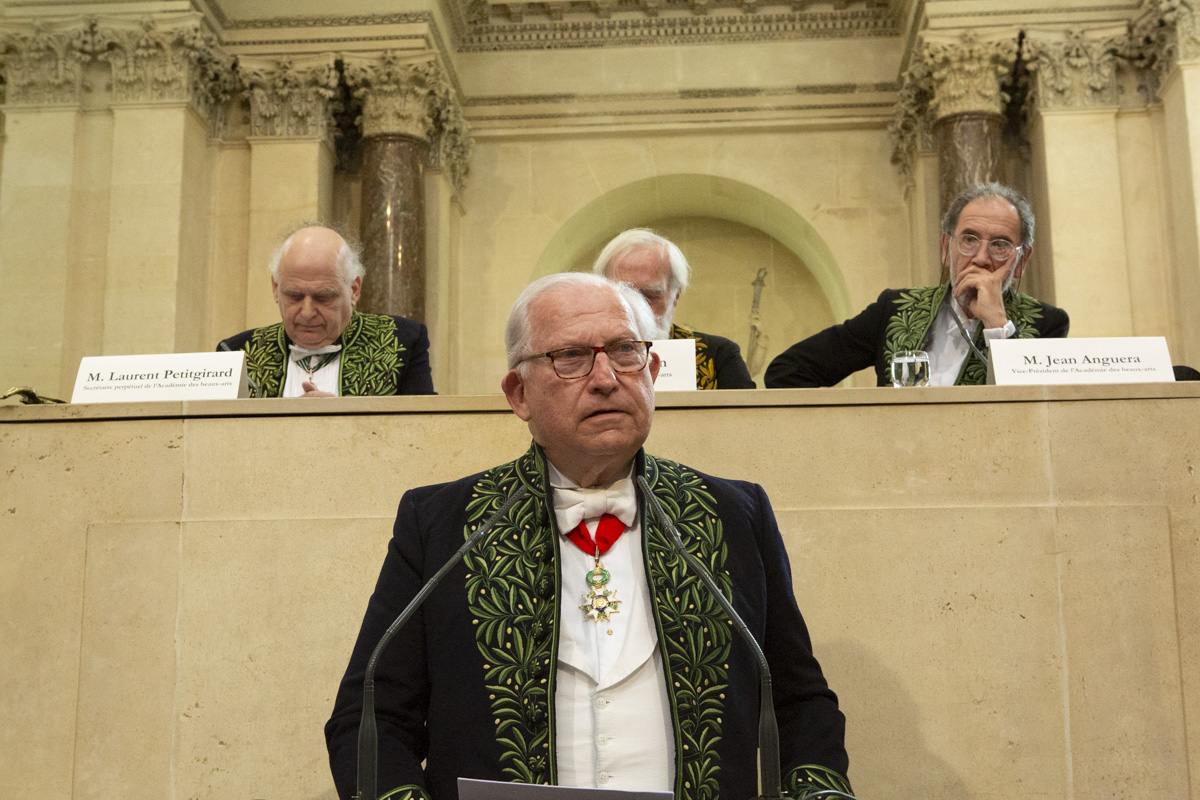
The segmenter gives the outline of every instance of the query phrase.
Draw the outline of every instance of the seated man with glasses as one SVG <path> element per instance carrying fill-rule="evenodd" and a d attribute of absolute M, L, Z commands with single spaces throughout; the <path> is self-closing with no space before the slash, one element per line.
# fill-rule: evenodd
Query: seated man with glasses
<path fill-rule="evenodd" d="M 532 433 L 531 449 L 514 461 L 457 481 L 409 490 L 401 500 L 391 542 L 326 730 L 331 766 L 340 797 L 353 796 L 365 666 L 382 633 L 422 586 L 479 529 L 485 533 L 379 656 L 374 680 L 379 753 L 377 791 L 389 800 L 456 800 L 458 777 L 564 786 L 673 792 L 677 800 L 757 795 L 758 660 L 710 591 L 676 551 L 666 520 L 679 530 L 685 547 L 709 568 L 761 645 L 772 671 L 783 789 L 792 798 L 821 788 L 848 791 L 843 715 L 822 674 L 795 599 L 787 556 L 768 498 L 758 485 L 713 477 L 641 450 L 651 428 L 659 360 L 647 343 L 654 324 L 651 308 L 635 289 L 592 274 L 564 273 L 536 280 L 516 299 L 505 331 L 509 371 L 500 382 L 510 406 Z"/>
<path fill-rule="evenodd" d="M 986 382 L 986 340 L 1000 338 L 1065 338 L 1070 322 L 1066 312 L 1013 289 L 1028 262 L 1034 242 L 1034 216 L 1027 201 L 1017 191 L 996 182 L 968 187 L 953 200 L 942 221 L 941 258 L 950 280 L 938 286 L 883 291 L 877 300 L 857 316 L 799 342 L 771 361 L 764 378 L 768 388 L 833 386 L 855 372 L 874 365 L 879 386 L 889 386 L 891 354 L 905 350 L 926 350 L 930 357 L 930 385 L 978 385 Z"/>

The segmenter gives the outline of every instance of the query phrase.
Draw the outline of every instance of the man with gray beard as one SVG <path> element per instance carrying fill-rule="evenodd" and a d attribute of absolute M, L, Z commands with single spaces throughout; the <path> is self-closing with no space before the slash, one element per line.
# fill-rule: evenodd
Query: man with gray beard
<path fill-rule="evenodd" d="M 1027 201 L 1017 191 L 996 182 L 971 186 L 955 197 L 942 221 L 941 258 L 950 280 L 938 286 L 884 291 L 875 302 L 857 316 L 800 341 L 772 361 L 764 377 L 768 388 L 833 386 L 857 371 L 875 365 L 878 386 L 891 385 L 890 364 L 894 352 L 923 349 L 930 356 L 930 386 L 979 385 L 986 382 L 987 365 L 980 355 L 986 348 L 986 340 L 1005 338 L 1065 338 L 1070 322 L 1066 312 L 1013 289 L 1028 263 L 1034 240 L 1034 216 Z"/>

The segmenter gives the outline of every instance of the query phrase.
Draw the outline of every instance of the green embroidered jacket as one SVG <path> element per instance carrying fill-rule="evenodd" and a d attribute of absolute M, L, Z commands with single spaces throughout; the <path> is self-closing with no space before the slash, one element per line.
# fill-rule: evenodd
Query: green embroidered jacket
<path fill-rule="evenodd" d="M 428 336 L 424 325 L 401 317 L 354 312 L 337 342 L 343 346 L 339 374 L 339 394 L 343 396 L 381 396 L 403 394 L 433 394 L 428 354 Z M 260 388 L 254 397 L 281 397 L 286 378 L 290 343 L 282 322 L 249 330 L 222 342 L 229 350 L 245 350 L 249 379 Z"/>
<path fill-rule="evenodd" d="M 379 791 L 389 798 L 454 800 L 458 776 L 539 784 L 555 784 L 555 693 L 561 582 L 557 563 L 560 544 L 541 449 L 535 446 L 520 459 L 460 481 L 408 491 L 402 500 L 388 552 L 325 734 L 338 793 L 346 799 L 355 792 L 358 729 L 364 668 L 379 637 L 430 575 L 523 484 L 530 490 L 446 578 L 379 659 L 375 693 L 379 726 Z M 793 799 L 814 788 L 848 789 L 843 717 L 812 653 L 808 632 L 795 602 L 786 553 L 766 496 L 758 485 L 712 478 L 670 461 L 639 454 L 636 467 L 678 527 L 689 550 L 712 571 L 762 646 L 773 672 L 785 788 Z M 757 664 L 712 596 L 689 570 L 639 496 L 645 566 L 653 601 L 659 646 L 669 679 L 666 686 L 675 740 L 675 794 L 682 800 L 752 797 L 757 793 Z"/>
<path fill-rule="evenodd" d="M 942 304 L 948 301 L 949 283 L 938 286 L 899 290 L 885 290 L 876 301 L 854 318 L 826 329 L 794 345 L 772 361 L 764 375 L 767 388 L 833 386 L 860 370 L 874 365 L 878 386 L 890 386 L 890 365 L 892 354 L 899 350 L 925 350 L 931 341 L 933 323 Z M 1066 311 L 1011 289 L 1004 297 L 1007 318 L 1014 323 L 1017 338 L 1060 338 L 1067 336 L 1069 321 Z M 986 382 L 986 366 L 972 350 L 962 365 L 955 385 L 979 385 Z M 986 352 L 981 329 L 975 335 L 976 346 Z"/>

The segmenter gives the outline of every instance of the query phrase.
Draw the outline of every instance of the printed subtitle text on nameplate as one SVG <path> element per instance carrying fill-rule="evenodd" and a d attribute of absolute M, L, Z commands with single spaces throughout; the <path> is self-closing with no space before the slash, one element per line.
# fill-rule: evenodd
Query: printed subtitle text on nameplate
<path fill-rule="evenodd" d="M 1104 337 L 1098 338 L 1030 339 L 990 340 L 989 383 L 1000 385 L 1097 384 L 1118 383 L 1174 382 L 1174 375 L 1165 337 Z"/>

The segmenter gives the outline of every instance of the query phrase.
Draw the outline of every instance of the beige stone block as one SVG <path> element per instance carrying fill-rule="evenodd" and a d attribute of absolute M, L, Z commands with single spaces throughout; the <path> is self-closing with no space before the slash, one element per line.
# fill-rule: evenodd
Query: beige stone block
<path fill-rule="evenodd" d="M 1119 796 L 1162 799 L 1184 797 L 1188 794 L 1188 761 L 1177 633 L 1177 600 L 1172 585 L 1172 542 L 1167 510 L 1162 507 L 1061 507 L 1057 508 L 1058 546 L 1062 563 L 1062 593 L 1070 725 L 1071 762 L 1076 797 Z"/>
<path fill-rule="evenodd" d="M 1171 554 L 1175 586 L 1176 605 L 1183 698 L 1183 713 L 1186 724 L 1187 741 L 1195 742 L 1200 735 L 1200 603 L 1195 602 L 1200 596 L 1200 503 L 1193 501 L 1192 505 L 1175 507 L 1169 510 L 1172 550 Z M 1193 746 L 1188 753 L 1190 784 L 1190 797 L 1200 797 L 1200 767 L 1196 750 Z"/>
<path fill-rule="evenodd" d="M 557 227 L 567 220 L 588 201 L 601 193 L 600 185 L 592 165 L 584 155 L 584 148 L 574 143 L 561 143 L 548 142 L 537 146 L 531 164 L 532 212 L 549 220 Z"/>
<path fill-rule="evenodd" d="M 1129 298 L 1130 272 L 1128 267 L 1114 109 L 1091 112 L 1042 113 L 1041 127 L 1044 152 L 1037 157 L 1044 160 L 1050 189 L 1048 218 L 1041 221 L 1054 227 L 1052 250 L 1055 302 L 1071 313 L 1071 333 L 1075 336 L 1128 336 L 1132 334 L 1132 315 Z"/>
<path fill-rule="evenodd" d="M 607 138 L 590 140 L 592 145 L 585 153 L 592 174 L 602 192 L 608 192 L 638 180 L 642 180 L 655 174 L 655 165 L 651 149 L 640 137 L 635 140 L 623 138 Z"/>
<path fill-rule="evenodd" d="M 851 781 L 860 797 L 1010 797 L 1035 786 L 1048 797 L 1067 797 L 1061 638 L 1053 510 L 1046 508 L 984 506 L 916 509 L 909 507 L 815 511 L 792 510 L 772 491 L 776 515 L 790 555 L 797 600 L 808 624 L 817 656 L 846 716 Z"/>
<path fill-rule="evenodd" d="M 471 164 L 471 180 L 465 193 L 465 201 L 472 214 L 479 214 L 486 218 L 529 214 L 534 206 L 533 171 L 534 145 L 521 142 L 496 142 L 480 141 L 473 152 Z"/>
<path fill-rule="evenodd" d="M 80 623 L 84 608 L 86 525 L 93 520 L 176 519 L 181 511 L 182 422 L 158 419 L 135 424 L 99 421 L 82 425 L 48 422 L 31 426 L 0 426 L 0 541 L 0 605 L 6 621 L 0 655 L 0 716 L 20 722 L 0 728 L 0 773 L 7 783 L 33 794 L 58 797 L 71 796 L 70 764 L 74 761 L 81 646 Z"/>
<path fill-rule="evenodd" d="M 213 171 L 212 216 L 210 240 L 209 273 L 211 277 L 208 295 L 207 349 L 215 348 L 217 342 L 246 328 L 246 294 L 251 272 L 248 260 L 249 222 L 249 186 L 250 152 L 248 146 L 238 147 L 216 147 L 211 159 Z"/>
<path fill-rule="evenodd" d="M 1148 111 L 1118 114 L 1117 127 L 1120 160 L 1121 200 L 1124 215 L 1128 261 L 1131 271 L 1136 277 L 1129 286 L 1133 334 L 1139 336 L 1170 336 L 1171 332 L 1169 255 L 1170 229 L 1165 223 L 1169 217 L 1166 201 L 1165 177 L 1159 168 L 1162 151 L 1160 136 L 1154 117 Z"/>
<path fill-rule="evenodd" d="M 172 795 L 172 734 L 176 675 L 175 629 L 177 608 L 180 545 L 179 524 L 172 522 L 88 525 L 82 615 L 82 628 L 74 768 L 74 800 L 116 797 L 151 800 Z"/>
<path fill-rule="evenodd" d="M 1049 445 L 1054 456 L 1054 496 L 1057 502 L 1075 504 L 1152 505 L 1193 506 L 1200 491 L 1200 478 L 1197 474 L 1200 449 L 1200 431 L 1196 426 L 1180 425 L 1180 414 L 1200 414 L 1200 401 L 1191 397 L 1171 400 L 1146 400 L 1137 402 L 1137 414 L 1130 414 L 1126 404 L 1103 402 L 1055 403 L 1048 407 Z M 1133 474 L 1144 476 L 1142 480 L 1130 480 Z"/>
<path fill-rule="evenodd" d="M 284 417 L 247 420 L 239 437 L 224 436 L 221 420 L 193 420 L 189 422 L 187 509 L 188 520 L 230 519 L 256 519 L 276 515 L 280 497 L 296 520 L 353 516 L 392 519 L 402 493 L 409 488 L 454 479 L 516 458 L 528 447 L 529 436 L 523 423 L 508 412 L 501 412 L 499 425 L 494 417 L 481 417 L 466 427 L 454 416 L 401 415 L 372 417 L 322 417 L 322 438 L 343 443 L 353 451 L 365 446 L 359 469 L 329 469 L 327 456 L 315 451 L 310 437 L 293 435 L 294 421 Z M 320 483 L 321 491 L 311 491 L 315 481 Z"/>
<path fill-rule="evenodd" d="M 178 631 L 179 673 L 175 720 L 174 775 L 176 796 L 183 797 L 334 797 L 322 729 L 327 720 L 390 535 L 390 519 L 353 516 L 349 518 L 232 520 L 184 524 Z"/>
<path fill-rule="evenodd" d="M 732 409 L 713 410 L 704 423 L 706 429 L 720 430 L 727 441 L 740 443 L 735 449 L 713 449 L 710 437 L 695 435 L 697 422 L 686 415 L 660 415 L 654 424 L 647 450 L 721 476 L 771 476 L 773 501 L 781 507 L 876 508 L 938 506 L 1039 506 L 1053 500 L 1046 451 L 1049 445 L 1044 411 L 1035 404 L 989 404 L 986 413 L 971 416 L 970 425 L 957 426 L 943 416 L 946 408 L 922 403 L 932 390 L 910 390 L 910 402 L 886 406 L 843 406 L 823 408 L 818 415 L 798 408 L 759 408 L 752 414 Z M 839 454 L 814 470 L 811 458 L 828 452 Z M 868 482 L 862 479 L 863 464 L 879 465 Z M 979 442 L 988 442 L 986 458 L 979 455 Z M 669 451 L 654 443 L 671 442 Z M 928 431 L 939 431 L 932 440 Z"/>

